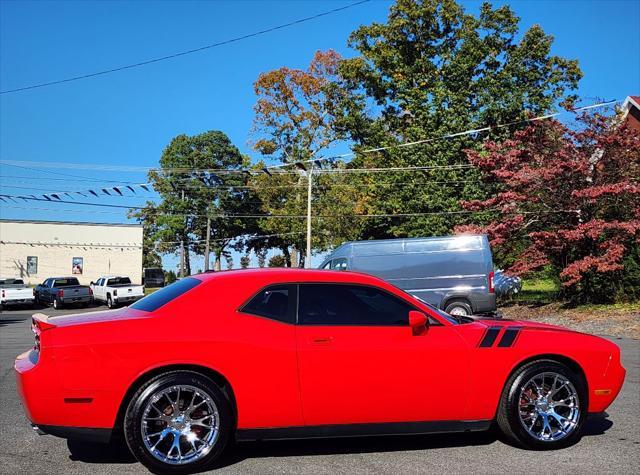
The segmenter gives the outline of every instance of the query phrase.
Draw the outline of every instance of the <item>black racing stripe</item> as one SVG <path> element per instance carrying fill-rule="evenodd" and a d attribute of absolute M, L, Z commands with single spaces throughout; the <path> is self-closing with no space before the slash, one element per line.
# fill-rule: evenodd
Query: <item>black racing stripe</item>
<path fill-rule="evenodd" d="M 497 338 L 501 328 L 499 327 L 489 327 L 485 333 L 484 336 L 479 345 L 479 347 L 491 347 Z"/>
<path fill-rule="evenodd" d="M 500 347 L 509 347 L 513 344 L 521 330 L 521 327 L 512 327 L 506 329 L 500 341 L 497 346 Z"/>

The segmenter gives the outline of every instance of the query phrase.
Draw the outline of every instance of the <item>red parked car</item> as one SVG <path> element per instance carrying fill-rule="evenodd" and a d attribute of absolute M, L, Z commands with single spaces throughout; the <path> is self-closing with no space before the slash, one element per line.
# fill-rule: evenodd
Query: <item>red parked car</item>
<path fill-rule="evenodd" d="M 133 454 L 151 470 L 172 473 L 199 471 L 213 462 L 231 440 L 320 437 L 371 434 L 423 433 L 486 430 L 494 420 L 513 443 L 532 449 L 562 448 L 577 441 L 588 413 L 603 412 L 618 395 L 625 375 L 618 347 L 605 339 L 539 323 L 496 320 L 477 321 L 447 315 L 377 278 L 356 273 L 315 270 L 262 269 L 201 274 L 181 280 L 121 310 L 54 317 L 34 315 L 35 347 L 18 357 L 15 363 L 19 390 L 29 419 L 42 432 L 59 436 L 109 441 L 113 435 L 123 433 Z"/>

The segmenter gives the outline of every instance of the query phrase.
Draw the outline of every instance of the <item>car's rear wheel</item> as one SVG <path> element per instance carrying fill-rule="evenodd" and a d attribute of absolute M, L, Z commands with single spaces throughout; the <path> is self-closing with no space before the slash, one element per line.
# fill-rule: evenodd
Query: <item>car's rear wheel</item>
<path fill-rule="evenodd" d="M 110 310 L 111 309 L 114 307 L 112 299 L 110 295 L 108 296 L 107 297 L 107 306 Z"/>
<path fill-rule="evenodd" d="M 470 316 L 473 312 L 471 307 L 468 302 L 461 300 L 454 301 L 448 302 L 446 307 L 445 312 L 451 315 L 460 316 Z"/>
<path fill-rule="evenodd" d="M 134 456 L 151 471 L 176 474 L 191 473 L 204 470 L 220 456 L 229 440 L 233 425 L 232 411 L 229 401 L 219 387 L 210 379 L 198 373 L 189 371 L 173 371 L 155 377 L 145 384 L 133 395 L 125 416 L 124 427 L 126 441 Z"/>
<path fill-rule="evenodd" d="M 61 309 L 63 306 L 61 302 L 56 298 L 54 298 L 53 301 L 53 308 L 57 310 Z"/>
<path fill-rule="evenodd" d="M 507 383 L 500 402 L 497 419 L 498 425 L 506 436 L 514 443 L 528 449 L 546 450 L 562 448 L 574 444 L 579 440 L 582 427 L 587 416 L 587 391 L 583 377 L 564 365 L 552 360 L 539 360 L 525 365 L 513 374 Z"/>

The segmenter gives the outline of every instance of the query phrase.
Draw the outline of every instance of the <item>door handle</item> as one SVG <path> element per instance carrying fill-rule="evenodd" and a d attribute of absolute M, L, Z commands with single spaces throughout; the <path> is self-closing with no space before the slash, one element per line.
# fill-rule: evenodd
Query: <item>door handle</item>
<path fill-rule="evenodd" d="M 315 337 L 310 341 L 315 344 L 328 344 L 332 342 L 334 338 L 332 337 Z"/>

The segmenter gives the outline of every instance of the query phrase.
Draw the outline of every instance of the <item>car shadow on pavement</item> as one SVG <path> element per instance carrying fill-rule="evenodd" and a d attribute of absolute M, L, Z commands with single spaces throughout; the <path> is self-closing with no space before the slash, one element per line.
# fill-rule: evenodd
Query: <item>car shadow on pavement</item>
<path fill-rule="evenodd" d="M 3 318 L 0 317 L 0 327 L 8 325 L 15 323 L 22 322 L 24 321 L 24 319 L 8 318 L 7 319 Z"/>
<path fill-rule="evenodd" d="M 67 442 L 67 446 L 70 453 L 69 459 L 73 461 L 79 461 L 87 463 L 105 464 L 114 463 L 122 464 L 138 462 L 129 450 L 124 441 L 119 441 L 108 444 L 82 441 L 69 439 Z"/>
<path fill-rule="evenodd" d="M 600 414 L 595 414 L 590 416 L 586 421 L 584 427 L 582 436 L 589 436 L 600 435 L 604 434 L 607 430 L 613 426 L 613 422 L 608 418 L 608 414 L 604 413 Z"/>
<path fill-rule="evenodd" d="M 243 442 L 232 446 L 211 468 L 215 469 L 234 465 L 247 459 L 269 457 L 292 457 L 326 455 L 379 453 L 435 449 L 440 448 L 467 447 L 489 445 L 498 441 L 511 445 L 494 426 L 491 430 L 484 432 L 438 434 L 422 435 L 407 435 L 340 438 Z M 123 440 L 109 444 L 103 444 L 74 440 L 68 440 L 67 445 L 70 453 L 69 460 L 100 464 L 118 463 L 123 464 L 137 463 Z M 604 414 L 591 416 L 585 423 L 583 436 L 601 435 L 614 425 Z"/>
<path fill-rule="evenodd" d="M 287 457 L 350 454 L 377 453 L 434 449 L 438 448 L 489 445 L 498 440 L 498 433 L 494 430 L 484 432 L 419 435 L 375 436 L 369 437 L 351 437 L 327 439 L 315 439 L 247 442 L 239 443 L 232 447 L 226 453 L 213 467 L 220 468 L 236 464 L 246 459 L 268 457 Z"/>

